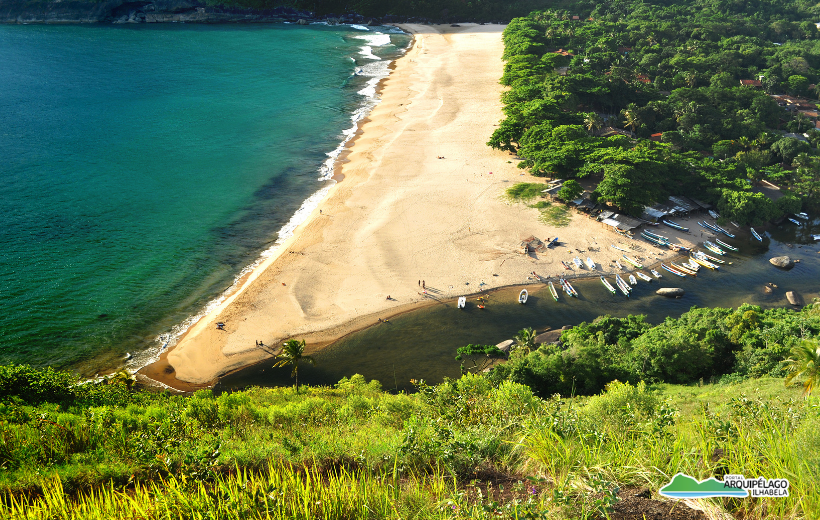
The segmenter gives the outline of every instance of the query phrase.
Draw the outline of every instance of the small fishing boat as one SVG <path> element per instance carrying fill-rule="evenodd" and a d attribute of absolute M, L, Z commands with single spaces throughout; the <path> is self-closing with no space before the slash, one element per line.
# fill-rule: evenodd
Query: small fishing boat
<path fill-rule="evenodd" d="M 556 237 L 551 240 L 548 239 L 548 241 L 546 245 L 546 247 L 550 247 L 553 245 L 557 245 L 557 242 L 558 238 Z"/>
<path fill-rule="evenodd" d="M 634 239 L 634 236 L 628 231 L 622 231 L 618 228 L 614 228 L 617 234 L 619 234 L 619 235 L 630 239 Z"/>
<path fill-rule="evenodd" d="M 684 227 L 674 222 L 666 220 L 662 220 L 662 223 L 668 226 L 682 231 L 687 232 L 689 231 L 689 228 Z"/>
<path fill-rule="evenodd" d="M 618 260 L 615 260 L 615 263 L 618 268 L 622 270 L 624 269 L 623 267 Z"/>
<path fill-rule="evenodd" d="M 466 297 L 464 296 L 462 296 L 458 298 L 457 308 L 460 309 L 464 309 L 466 306 Z"/>
<path fill-rule="evenodd" d="M 816 234 L 812 235 L 812 237 L 815 241 L 820 241 L 820 234 Z"/>
<path fill-rule="evenodd" d="M 681 277 L 685 277 L 686 276 L 682 273 L 662 263 L 661 267 L 666 270 L 673 274 L 677 275 Z"/>
<path fill-rule="evenodd" d="M 750 228 L 752 234 L 755 239 L 762 242 L 762 237 L 753 229 L 755 228 Z"/>
<path fill-rule="evenodd" d="M 616 284 L 618 288 L 626 297 L 630 297 L 631 288 L 627 285 L 626 284 L 620 276 L 616 274 Z"/>
<path fill-rule="evenodd" d="M 715 242 L 720 245 L 729 249 L 733 251 L 738 251 L 738 248 L 735 247 L 728 244 L 727 244 L 719 239 L 715 239 Z"/>
<path fill-rule="evenodd" d="M 603 284 L 607 289 L 610 293 L 615 294 L 616 290 L 615 289 L 604 277 L 605 276 L 600 276 L 600 278 Z"/>
<path fill-rule="evenodd" d="M 624 252 L 629 252 L 626 250 L 621 248 L 614 245 L 611 245 L 611 247 L 617 250 Z"/>
<path fill-rule="evenodd" d="M 740 225 L 733 221 L 730 221 L 730 222 L 734 227 L 739 229 L 740 227 Z"/>
<path fill-rule="evenodd" d="M 641 272 L 636 272 L 636 275 L 640 278 L 647 282 L 651 283 L 652 282 L 652 278 Z"/>
<path fill-rule="evenodd" d="M 725 229 L 717 225 L 714 225 L 715 228 L 720 232 L 731 238 L 735 238 L 735 235 L 732 234 Z"/>
<path fill-rule="evenodd" d="M 704 267 L 715 270 L 720 268 L 716 265 L 704 259 L 700 258 L 696 256 L 692 256 L 690 262 L 694 262 Z"/>
<path fill-rule="evenodd" d="M 561 279 L 561 282 L 565 289 L 568 293 L 569 294 L 574 297 L 578 297 L 578 293 L 570 283 L 570 282 L 564 279 Z"/>
<path fill-rule="evenodd" d="M 576 258 L 573 258 L 573 261 L 578 268 L 582 268 L 582 262 L 578 257 L 574 257 Z"/>
<path fill-rule="evenodd" d="M 592 270 L 594 270 L 596 265 L 594 261 L 590 258 L 592 257 L 587 257 L 586 261 L 586 265 Z"/>
<path fill-rule="evenodd" d="M 697 223 L 702 227 L 711 231 L 718 232 L 720 231 L 707 222 L 703 222 L 699 221 Z"/>
<path fill-rule="evenodd" d="M 637 280 L 635 276 L 631 274 L 630 274 L 628 278 L 631 285 L 637 285 Z"/>
<path fill-rule="evenodd" d="M 654 239 L 667 243 L 670 242 L 668 238 L 646 230 L 643 233 Z"/>
<path fill-rule="evenodd" d="M 668 242 L 662 241 L 648 235 L 647 235 L 645 231 L 641 236 L 646 240 L 656 245 L 663 246 L 669 246 Z"/>
<path fill-rule="evenodd" d="M 799 213 L 796 213 L 795 216 L 799 218 L 804 220 L 808 220 L 809 219 L 809 215 L 803 212 Z"/>
<path fill-rule="evenodd" d="M 558 301 L 558 295 L 556 290 L 552 281 L 549 281 L 548 284 L 549 290 L 551 294 L 555 301 Z"/>
<path fill-rule="evenodd" d="M 526 304 L 528 297 L 528 291 L 524 288 L 520 293 L 518 299 L 519 303 L 524 304 Z"/>
<path fill-rule="evenodd" d="M 650 272 L 658 279 L 662 277 L 662 276 L 658 271 L 654 269 L 650 269 Z"/>
<path fill-rule="evenodd" d="M 571 268 L 566 262 L 562 261 L 561 262 L 563 266 L 566 270 L 571 270 Z"/>
<path fill-rule="evenodd" d="M 700 251 L 696 253 L 699 257 L 707 259 L 713 262 L 716 262 L 722 264 L 723 264 L 727 263 L 723 260 L 706 254 Z"/>
<path fill-rule="evenodd" d="M 643 268 L 642 264 L 641 264 L 625 255 L 622 255 L 625 261 L 629 262 L 631 264 L 635 267 L 639 269 Z"/>
<path fill-rule="evenodd" d="M 716 212 L 712 210 L 708 210 L 709 215 L 713 218 L 718 220 L 719 216 Z"/>
<path fill-rule="evenodd" d="M 789 221 L 799 226 L 801 225 L 800 222 L 792 218 L 788 218 Z"/>
<path fill-rule="evenodd" d="M 674 251 L 679 252 L 686 252 L 690 251 L 690 249 L 684 246 L 672 244 L 668 244 L 668 247 Z"/>
<path fill-rule="evenodd" d="M 708 241 L 704 242 L 704 247 L 718 255 L 724 256 L 725 252 L 716 245 Z"/>
<path fill-rule="evenodd" d="M 697 276 L 697 273 L 695 271 L 676 263 L 670 262 L 671 267 L 681 273 L 692 276 Z"/>

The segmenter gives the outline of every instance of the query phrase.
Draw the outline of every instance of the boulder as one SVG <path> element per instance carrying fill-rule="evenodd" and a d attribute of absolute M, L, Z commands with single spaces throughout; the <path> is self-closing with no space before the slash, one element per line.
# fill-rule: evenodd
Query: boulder
<path fill-rule="evenodd" d="M 514 340 L 510 339 L 502 342 L 496 345 L 498 349 L 504 352 L 509 352 L 511 347 L 514 343 Z"/>
<path fill-rule="evenodd" d="M 764 293 L 768 295 L 773 293 L 773 289 L 768 285 L 765 285 L 763 291 L 764 289 Z"/>
<path fill-rule="evenodd" d="M 778 257 L 774 257 L 769 260 L 771 264 L 777 267 L 788 270 L 794 267 L 794 262 L 789 256 L 785 255 Z"/>
<path fill-rule="evenodd" d="M 797 306 L 804 306 L 804 301 L 801 295 L 795 291 L 789 291 L 786 293 L 786 297 L 790 304 Z"/>
<path fill-rule="evenodd" d="M 309 23 L 307 20 L 303 19 L 298 19 L 296 23 L 299 25 L 309 25 Z"/>
<path fill-rule="evenodd" d="M 669 297 L 678 297 L 683 296 L 685 292 L 682 288 L 662 288 L 658 290 L 657 289 L 656 294 Z"/>

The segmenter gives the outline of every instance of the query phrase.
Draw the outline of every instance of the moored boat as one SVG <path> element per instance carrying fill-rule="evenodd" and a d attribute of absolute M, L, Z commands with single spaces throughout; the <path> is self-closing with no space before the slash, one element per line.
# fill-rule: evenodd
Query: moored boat
<path fill-rule="evenodd" d="M 795 216 L 799 218 L 804 220 L 808 220 L 809 219 L 809 215 L 803 212 L 799 213 L 796 213 Z"/>
<path fill-rule="evenodd" d="M 722 246 L 734 251 L 738 251 L 738 248 L 735 247 L 728 244 L 724 242 L 719 239 L 715 239 L 715 242 L 721 246 Z"/>
<path fill-rule="evenodd" d="M 669 246 L 668 242 L 665 242 L 650 236 L 644 232 L 641 236 L 646 240 L 656 245 L 663 246 Z"/>
<path fill-rule="evenodd" d="M 671 273 L 677 275 L 681 277 L 685 277 L 685 274 L 682 273 L 670 267 L 663 263 L 662 262 L 661 267 Z"/>
<path fill-rule="evenodd" d="M 762 242 L 762 237 L 753 229 L 755 228 L 750 228 L 752 234 L 755 239 Z"/>
<path fill-rule="evenodd" d="M 629 252 L 626 250 L 621 248 L 614 245 L 611 245 L 611 247 L 617 250 L 624 252 Z"/>
<path fill-rule="evenodd" d="M 688 232 L 689 228 L 684 227 L 674 222 L 663 219 L 662 222 L 664 224 L 675 229 L 682 230 L 680 231 Z"/>
<path fill-rule="evenodd" d="M 789 221 L 797 225 L 798 226 L 802 225 L 801 224 L 800 222 L 792 218 L 788 218 Z"/>
<path fill-rule="evenodd" d="M 564 268 L 568 270 L 571 270 L 571 268 L 567 263 L 562 260 L 561 262 Z"/>
<path fill-rule="evenodd" d="M 464 309 L 466 306 L 466 297 L 464 296 L 462 296 L 458 298 L 457 307 L 459 309 Z"/>
<path fill-rule="evenodd" d="M 724 256 L 726 253 L 721 248 L 714 244 L 708 241 L 704 242 L 704 247 L 713 252 L 719 255 Z"/>
<path fill-rule="evenodd" d="M 677 271 L 690 276 L 697 276 L 696 272 L 690 269 L 679 264 L 673 263 L 675 262 L 670 262 L 670 266 Z"/>
<path fill-rule="evenodd" d="M 735 238 L 735 235 L 732 234 L 725 229 L 717 225 L 714 225 L 715 228 L 720 232 L 731 238 Z"/>
<path fill-rule="evenodd" d="M 691 261 L 695 262 L 700 265 L 714 270 L 719 268 L 718 266 L 704 259 L 700 258 L 696 256 L 692 256 L 694 257 L 691 257 Z"/>
<path fill-rule="evenodd" d="M 652 282 L 652 278 L 641 272 L 636 272 L 636 275 L 640 278 L 650 283 Z"/>
<path fill-rule="evenodd" d="M 650 269 L 650 271 L 656 279 L 657 278 L 661 278 L 662 276 L 658 271 L 654 269 Z"/>
<path fill-rule="evenodd" d="M 566 280 L 562 279 L 561 281 L 567 291 L 570 295 L 574 297 L 578 297 L 578 293 L 570 283 L 568 280 Z"/>
<path fill-rule="evenodd" d="M 641 264 L 625 255 L 622 255 L 625 261 L 629 262 L 631 264 L 635 267 L 639 269 L 643 268 L 642 264 Z"/>
<path fill-rule="evenodd" d="M 558 295 L 556 290 L 552 281 L 549 281 L 548 284 L 549 290 L 551 294 L 555 301 L 558 301 Z"/>
<path fill-rule="evenodd" d="M 815 241 L 819 241 L 820 239 L 820 234 L 815 234 L 811 236 Z"/>
<path fill-rule="evenodd" d="M 713 257 L 704 253 L 700 251 L 696 252 L 696 253 L 699 257 L 704 258 L 710 261 L 715 262 L 722 264 L 723 264 L 727 263 L 725 261 L 719 258 Z"/>
<path fill-rule="evenodd" d="M 590 258 L 592 257 L 587 257 L 586 261 L 585 262 L 589 269 L 594 270 L 596 265 L 594 261 Z"/>
<path fill-rule="evenodd" d="M 618 260 L 615 260 L 615 264 L 618 268 L 623 270 L 624 269 L 623 267 Z"/>
<path fill-rule="evenodd" d="M 524 304 L 526 304 L 528 297 L 528 291 L 524 288 L 520 293 L 518 299 L 519 303 Z"/>
<path fill-rule="evenodd" d="M 707 222 L 703 221 L 705 222 L 698 221 L 697 223 L 702 227 L 711 231 L 718 232 L 719 232 L 718 229 L 717 229 Z"/>
<path fill-rule="evenodd" d="M 712 210 L 708 210 L 709 215 L 713 218 L 718 220 L 719 216 L 716 212 Z"/>
<path fill-rule="evenodd" d="M 578 268 L 581 268 L 582 266 L 583 265 L 581 260 L 577 257 L 576 257 L 572 259 L 574 260 L 573 261 Z"/>
<path fill-rule="evenodd" d="M 631 285 L 637 285 L 637 280 L 635 276 L 631 274 L 630 274 L 628 278 Z"/>
<path fill-rule="evenodd" d="M 616 274 L 616 284 L 618 288 L 625 296 L 629 297 L 631 290 L 631 289 L 626 283 L 620 276 L 621 275 Z"/>
<path fill-rule="evenodd" d="M 600 278 L 603 284 L 607 289 L 610 293 L 615 294 L 616 291 L 614 287 L 608 282 L 604 276 L 600 276 Z"/>
<path fill-rule="evenodd" d="M 740 225 L 733 221 L 730 221 L 730 222 L 734 227 L 739 229 L 740 227 Z"/>
<path fill-rule="evenodd" d="M 649 231 L 644 229 L 643 233 L 653 238 L 662 242 L 668 243 L 669 239 L 668 238 Z"/>

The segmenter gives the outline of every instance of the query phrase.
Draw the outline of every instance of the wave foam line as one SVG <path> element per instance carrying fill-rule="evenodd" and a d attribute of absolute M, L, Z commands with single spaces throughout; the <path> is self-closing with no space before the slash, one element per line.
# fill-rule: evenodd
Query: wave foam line
<path fill-rule="evenodd" d="M 293 236 L 296 227 L 303 223 L 324 198 L 335 183 L 332 178 L 336 160 L 356 133 L 359 124 L 380 101 L 375 88 L 381 80 L 390 74 L 389 63 L 384 61 L 370 62 L 358 69 L 356 73 L 370 78 L 363 89 L 357 92 L 365 98 L 362 105 L 351 114 L 352 126 L 342 132 L 343 138 L 339 145 L 332 151 L 327 153 L 328 159 L 320 166 L 318 182 L 330 181 L 315 193 L 308 197 L 285 225 L 279 230 L 277 239 L 271 247 L 261 253 L 257 259 L 240 271 L 229 288 L 216 298 L 208 302 L 202 310 L 173 327 L 170 331 L 160 334 L 155 340 L 155 346 L 134 354 L 126 365 L 127 369 L 135 372 L 141 368 L 157 361 L 162 353 L 169 347 L 173 347 L 182 336 L 195 324 L 213 311 L 238 289 L 242 278 L 276 253 L 284 241 Z M 385 36 L 389 40 L 389 36 L 380 34 L 372 36 Z M 369 35 L 356 38 L 369 38 Z M 403 54 L 407 48 L 401 50 Z"/>

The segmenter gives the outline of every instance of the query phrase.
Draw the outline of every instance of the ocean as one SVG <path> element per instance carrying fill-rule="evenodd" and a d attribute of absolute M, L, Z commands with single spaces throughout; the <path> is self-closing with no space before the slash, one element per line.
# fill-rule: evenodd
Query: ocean
<path fill-rule="evenodd" d="M 316 204 L 330 185 L 334 159 L 355 130 L 355 125 L 377 102 L 375 84 L 389 73 L 388 64 L 408 46 L 411 37 L 391 27 L 334 26 L 165 24 L 130 26 L 0 26 L 0 225 L 4 231 L 0 254 L 0 361 L 71 368 L 86 376 L 121 364 L 127 353 L 135 354 L 130 366 L 144 364 L 220 298 L 242 274 L 271 253 Z"/>

